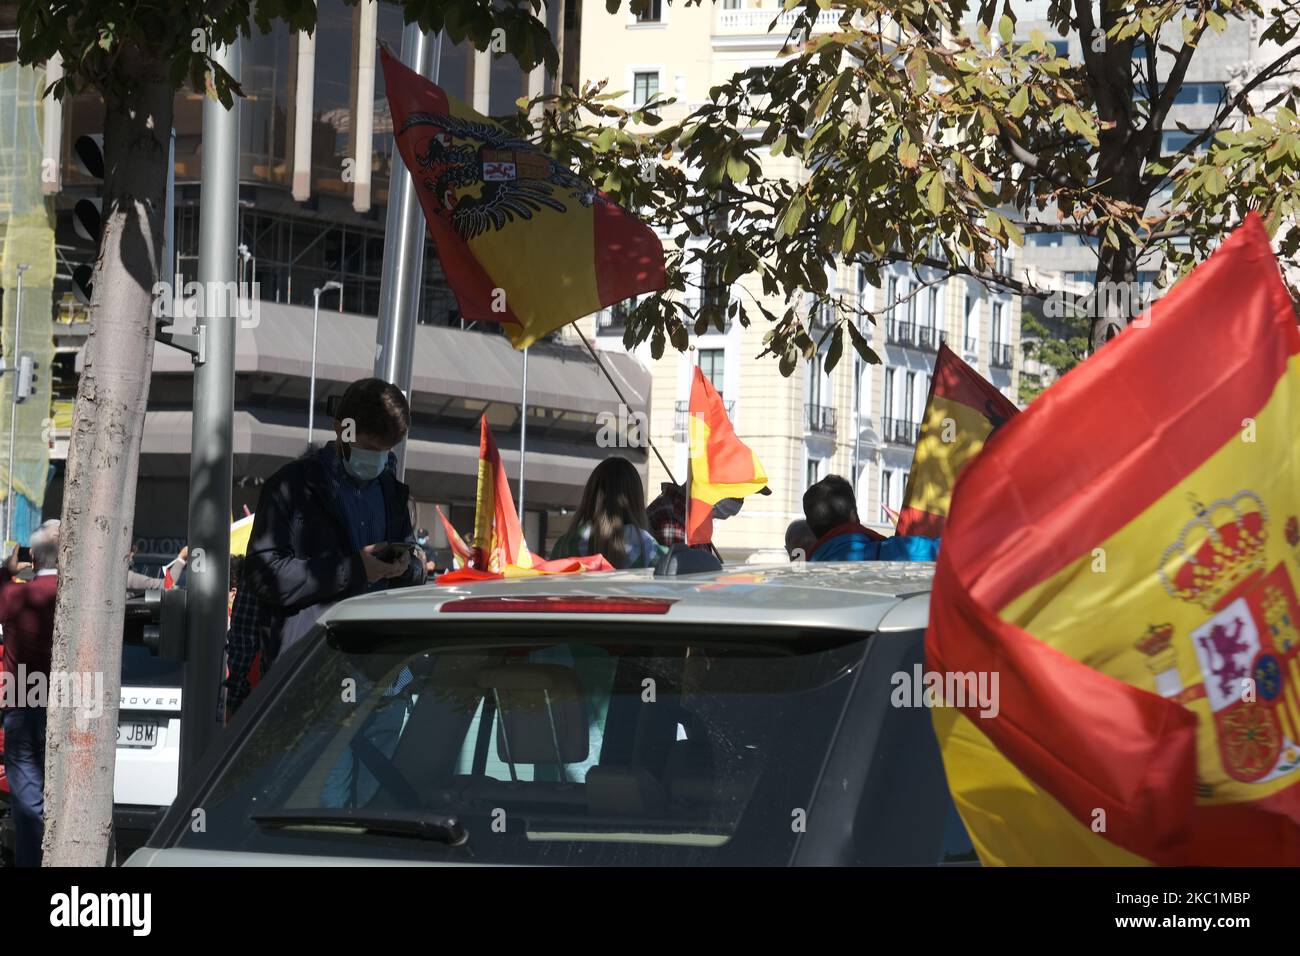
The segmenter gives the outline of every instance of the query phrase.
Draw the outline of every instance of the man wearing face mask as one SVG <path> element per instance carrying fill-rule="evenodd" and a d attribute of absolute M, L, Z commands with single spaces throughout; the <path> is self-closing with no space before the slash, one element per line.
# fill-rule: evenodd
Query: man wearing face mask
<path fill-rule="evenodd" d="M 391 449 L 405 437 L 411 420 L 406 399 L 396 386 L 372 377 L 352 383 L 342 396 L 334 424 L 336 439 L 281 468 L 263 485 L 233 609 L 227 648 L 226 712 L 228 717 L 249 693 L 249 668 L 260 651 L 265 667 L 309 630 L 323 611 L 338 600 L 365 592 L 420 583 L 425 581 L 425 556 L 414 543 L 406 485 L 397 480 Z"/>

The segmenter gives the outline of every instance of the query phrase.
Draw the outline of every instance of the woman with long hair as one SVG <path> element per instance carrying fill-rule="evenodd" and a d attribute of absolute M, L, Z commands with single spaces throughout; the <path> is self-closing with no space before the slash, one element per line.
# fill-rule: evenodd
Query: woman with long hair
<path fill-rule="evenodd" d="M 551 553 L 552 559 L 601 554 L 617 569 L 653 566 L 666 551 L 650 533 L 641 478 L 631 462 L 621 457 L 610 457 L 599 464 L 592 472 L 586 484 L 581 501 L 568 530 L 557 542 Z"/>

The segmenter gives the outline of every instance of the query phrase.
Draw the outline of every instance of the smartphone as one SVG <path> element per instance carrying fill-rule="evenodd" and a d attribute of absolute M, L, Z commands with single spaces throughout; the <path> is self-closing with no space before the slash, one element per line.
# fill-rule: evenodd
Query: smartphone
<path fill-rule="evenodd" d="M 32 555 L 30 547 L 23 546 L 19 546 L 17 550 L 18 550 L 17 560 L 21 563 L 30 563 L 32 560 Z"/>

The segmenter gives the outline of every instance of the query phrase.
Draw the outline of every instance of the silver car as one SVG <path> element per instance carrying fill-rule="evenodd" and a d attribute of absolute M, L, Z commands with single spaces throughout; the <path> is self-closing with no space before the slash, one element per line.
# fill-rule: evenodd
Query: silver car
<path fill-rule="evenodd" d="M 525 578 L 467 586 L 431 586 L 342 601 L 280 660 L 178 795 L 168 815 L 128 865 L 426 864 L 443 865 L 832 865 L 969 863 L 975 856 L 950 800 L 928 711 L 890 705 L 895 678 L 921 665 L 933 564 L 877 563 L 747 567 L 679 577 L 654 577 L 649 571 Z"/>

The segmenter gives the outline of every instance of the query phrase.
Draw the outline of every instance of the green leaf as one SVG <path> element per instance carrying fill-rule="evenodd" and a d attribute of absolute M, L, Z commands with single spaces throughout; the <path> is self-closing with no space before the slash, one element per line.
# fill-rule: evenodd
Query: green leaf
<path fill-rule="evenodd" d="M 857 222 L 856 218 L 850 218 L 847 222 L 841 244 L 841 250 L 846 255 L 853 250 L 856 236 Z"/>
<path fill-rule="evenodd" d="M 1008 108 L 1011 115 L 1016 118 L 1021 117 L 1027 109 L 1029 104 L 1029 94 L 1028 87 L 1022 85 L 1010 101 Z"/>
<path fill-rule="evenodd" d="M 1014 24 L 1010 17 L 1004 14 L 1000 19 L 998 25 L 999 35 L 1002 40 L 1004 45 L 1011 45 L 1014 37 Z"/>
<path fill-rule="evenodd" d="M 926 203 L 929 209 L 936 215 L 941 214 L 945 206 L 946 196 L 942 176 L 935 175 L 931 180 L 926 195 Z"/>
<path fill-rule="evenodd" d="M 803 216 L 806 205 L 806 197 L 805 193 L 799 193 L 792 199 L 780 221 L 777 232 L 777 239 L 794 233 L 798 228 Z"/>
<path fill-rule="evenodd" d="M 831 373 L 838 363 L 842 355 L 844 326 L 841 324 L 835 329 L 822 366 L 827 374 Z"/>

